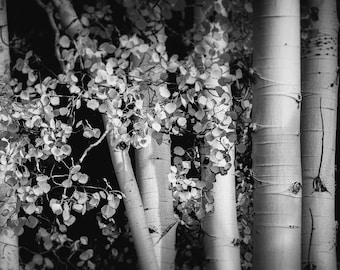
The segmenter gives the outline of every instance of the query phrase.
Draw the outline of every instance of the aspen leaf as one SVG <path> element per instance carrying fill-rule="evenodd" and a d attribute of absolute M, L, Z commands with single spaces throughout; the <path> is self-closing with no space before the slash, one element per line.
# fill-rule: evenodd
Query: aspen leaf
<path fill-rule="evenodd" d="M 69 88 L 70 92 L 71 93 L 72 93 L 76 94 L 80 92 L 80 88 L 78 86 L 74 85 L 73 85 Z"/>
<path fill-rule="evenodd" d="M 199 122 L 195 123 L 195 125 L 193 126 L 193 130 L 197 133 L 199 133 L 203 131 L 203 127 L 201 123 Z"/>
<path fill-rule="evenodd" d="M 62 153 L 60 149 L 61 148 L 59 148 L 55 146 L 53 146 L 51 150 L 51 153 L 56 157 L 58 157 L 62 155 Z"/>
<path fill-rule="evenodd" d="M 88 237 L 86 236 L 81 236 L 80 239 L 81 244 L 83 245 L 87 245 L 88 243 Z"/>
<path fill-rule="evenodd" d="M 68 108 L 64 107 L 60 108 L 59 107 L 59 112 L 61 116 L 64 116 L 68 114 L 69 112 Z"/>
<path fill-rule="evenodd" d="M 61 150 L 61 152 L 65 155 L 70 155 L 72 150 L 70 145 L 64 144 L 66 145 L 62 145 Z"/>
<path fill-rule="evenodd" d="M 159 123 L 155 122 L 153 124 L 152 122 L 152 127 L 155 131 L 159 132 L 161 129 L 161 125 Z"/>
<path fill-rule="evenodd" d="M 65 180 L 60 184 L 65 188 L 70 188 L 72 185 L 72 181 L 69 179 L 67 179 Z"/>
<path fill-rule="evenodd" d="M 72 215 L 71 214 L 67 220 L 64 220 L 64 224 L 68 226 L 71 226 L 76 220 L 76 218 Z"/>
<path fill-rule="evenodd" d="M 54 264 L 53 263 L 49 258 L 45 257 L 44 260 L 44 266 L 49 269 L 53 269 L 54 268 Z"/>
<path fill-rule="evenodd" d="M 59 43 L 62 48 L 68 48 L 70 45 L 70 40 L 68 36 L 64 35 L 60 38 Z"/>
<path fill-rule="evenodd" d="M 91 249 L 89 249 L 85 251 L 79 255 L 79 259 L 83 261 L 86 261 L 93 257 L 93 250 Z"/>
<path fill-rule="evenodd" d="M 243 154 L 241 153 L 245 153 L 247 148 L 246 149 L 246 145 L 242 143 L 238 144 L 237 143 L 236 148 L 237 152 Z"/>
<path fill-rule="evenodd" d="M 183 156 L 185 154 L 185 150 L 181 147 L 179 146 L 174 147 L 174 151 L 173 149 L 175 155 L 179 156 Z"/>
<path fill-rule="evenodd" d="M 236 72 L 235 76 L 236 74 L 236 79 L 241 79 L 243 77 L 242 70 L 241 69 L 237 69 Z"/>
<path fill-rule="evenodd" d="M 148 51 L 149 49 L 149 45 L 147 44 L 143 44 L 139 45 L 137 49 L 138 49 L 139 52 L 144 53 Z"/>
<path fill-rule="evenodd" d="M 43 263 L 43 259 L 42 255 L 39 254 L 35 254 L 33 257 L 32 261 L 37 265 L 42 265 Z"/>
<path fill-rule="evenodd" d="M 116 211 L 117 210 L 109 205 L 105 205 L 101 208 L 101 212 L 104 218 L 107 219 L 111 218 L 115 213 Z"/>
<path fill-rule="evenodd" d="M 36 181 L 39 182 L 47 181 L 49 178 L 48 176 L 44 175 L 40 175 L 36 177 Z"/>
<path fill-rule="evenodd" d="M 170 103 L 166 104 L 164 108 L 167 113 L 170 114 L 171 114 L 176 111 L 177 107 L 178 106 L 174 103 Z"/>
<path fill-rule="evenodd" d="M 50 98 L 50 103 L 55 106 L 60 104 L 60 98 L 56 96 Z"/>
<path fill-rule="evenodd" d="M 88 181 L 88 175 L 86 174 L 82 174 L 84 173 L 80 174 L 79 179 L 78 177 L 78 182 L 82 184 L 86 184 Z"/>
<path fill-rule="evenodd" d="M 199 110 L 195 113 L 195 117 L 199 120 L 202 120 L 204 117 L 205 116 L 205 112 L 204 111 L 200 109 L 201 110 Z"/>
<path fill-rule="evenodd" d="M 212 78 L 217 79 L 221 78 L 222 74 L 222 70 L 221 69 L 217 64 L 214 64 L 212 67 L 211 76 Z"/>
<path fill-rule="evenodd" d="M 95 110 L 99 107 L 99 103 L 98 101 L 94 99 L 90 99 L 87 103 L 87 105 L 86 103 L 87 107 L 93 110 Z"/>
<path fill-rule="evenodd" d="M 25 205 L 24 204 L 23 208 L 26 214 L 27 213 L 29 215 L 33 214 L 34 213 L 36 209 L 36 205 L 34 203 L 30 203 Z M 3 213 L 2 214 L 3 216 Z"/>
<path fill-rule="evenodd" d="M 205 96 L 201 95 L 200 97 L 199 95 L 198 102 L 198 103 L 202 105 L 203 106 L 205 106 L 207 103 L 207 98 Z"/>
<path fill-rule="evenodd" d="M 231 143 L 234 143 L 237 139 L 237 135 L 235 133 L 231 132 L 232 133 L 229 133 L 228 132 L 227 137 Z"/>
<path fill-rule="evenodd" d="M 157 52 L 153 52 L 152 54 L 152 58 L 153 62 L 158 63 L 160 62 L 160 57 L 158 53 Z"/>
<path fill-rule="evenodd" d="M 165 98 L 169 98 L 171 94 L 166 85 L 161 85 L 159 88 L 159 92 L 161 96 Z"/>
<path fill-rule="evenodd" d="M 57 215 L 58 215 L 62 214 L 63 210 L 62 211 L 62 206 L 58 203 L 52 203 L 51 206 L 52 212 Z"/>
<path fill-rule="evenodd" d="M 186 118 L 182 117 L 179 117 L 177 120 L 177 124 L 182 127 L 184 127 L 187 123 L 187 122 Z"/>

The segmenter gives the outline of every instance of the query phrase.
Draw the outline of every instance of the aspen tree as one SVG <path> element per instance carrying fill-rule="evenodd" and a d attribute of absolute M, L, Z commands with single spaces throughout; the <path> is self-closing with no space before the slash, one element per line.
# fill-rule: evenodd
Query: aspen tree
<path fill-rule="evenodd" d="M 255 180 L 254 203 L 254 226 L 253 230 L 254 250 L 253 266 L 255 270 L 297 270 L 301 268 L 301 172 L 300 149 L 300 14 L 299 1 L 291 0 L 284 1 L 276 0 L 263 0 L 253 2 L 254 8 L 254 54 L 253 61 L 258 77 L 253 88 L 253 137 L 252 146 L 253 168 Z"/>
<path fill-rule="evenodd" d="M 303 7 L 309 14 L 307 27 L 302 40 L 302 92 L 301 135 L 302 172 L 303 180 L 303 202 L 302 259 L 302 269 L 322 269 L 333 270 L 337 269 L 336 260 L 336 249 L 335 196 L 335 153 L 338 94 L 338 33 L 339 27 L 337 15 L 336 1 L 332 0 L 320 1 L 308 0 Z"/>
<path fill-rule="evenodd" d="M 11 215 L 13 215 L 15 211 L 16 199 L 14 191 L 10 196 L 10 189 L 8 185 L 5 181 L 6 175 L 1 173 L 0 176 L 0 195 L 1 199 L 0 208 L 0 224 L 1 228 L 0 235 L 0 270 L 19 270 L 19 257 L 18 238 L 14 233 L 13 229 L 6 226 L 6 224 Z M 6 94 L 7 89 L 10 79 L 10 64 L 9 43 L 8 30 L 6 0 L 0 0 L 0 25 L 1 29 L 0 50 L 0 94 Z M 0 131 L 0 137 L 7 136 Z"/>
<path fill-rule="evenodd" d="M 176 253 L 175 246 L 177 222 L 174 215 L 172 192 L 169 187 L 168 176 L 170 172 L 171 160 L 171 146 L 170 135 L 165 132 L 157 132 L 151 128 L 147 128 L 147 132 L 150 139 L 149 144 L 135 150 L 135 160 L 136 176 L 143 204 L 148 226 L 153 242 L 159 269 L 166 270 L 170 270 L 175 268 L 175 259 Z M 132 69 L 137 69 L 141 71 L 144 76 L 148 75 L 153 79 L 158 81 L 160 76 L 167 73 L 158 59 L 167 59 L 166 47 L 165 45 L 166 37 L 164 29 L 165 27 L 162 21 L 160 8 L 156 5 L 145 3 L 144 10 L 149 14 L 147 19 L 151 20 L 151 29 L 154 33 L 150 33 L 145 30 L 143 31 L 145 35 L 149 35 L 149 50 L 141 55 L 133 57 Z M 157 85 L 151 83 L 147 89 L 143 92 L 143 106 L 146 111 L 160 104 L 164 99 L 160 91 L 161 88 L 167 89 L 167 82 Z"/>
<path fill-rule="evenodd" d="M 153 245 L 144 211 L 143 204 L 130 158 L 128 150 L 128 146 L 123 143 L 115 147 L 111 143 L 115 140 L 113 132 L 110 132 L 107 137 L 108 141 L 108 145 L 112 162 L 119 186 L 124 195 L 124 203 L 137 255 L 139 266 L 141 270 L 157 270 L 159 269 L 154 250 Z M 82 36 L 83 27 L 76 14 L 70 1 L 68 0 L 53 0 L 53 3 L 60 17 L 61 23 L 64 27 L 66 32 L 70 37 L 74 38 L 78 35 Z M 110 118 L 104 115 L 103 118 L 106 128 L 110 128 Z"/>
<path fill-rule="evenodd" d="M 213 200 L 214 209 L 203 218 L 204 242 L 204 248 L 207 261 L 207 269 L 217 269 L 221 270 L 226 269 L 234 270 L 241 269 L 240 260 L 240 248 L 236 243 L 239 237 L 236 213 L 235 182 L 235 152 L 234 143 L 230 141 L 227 134 L 233 131 L 228 128 L 224 129 L 227 121 L 232 119 L 226 113 L 231 110 L 232 100 L 230 85 L 221 86 L 219 80 L 222 76 L 229 77 L 229 63 L 221 62 L 220 58 L 228 49 L 228 35 L 225 31 L 227 22 L 221 19 L 211 22 L 207 18 L 209 11 L 200 7 L 196 7 L 195 12 L 195 20 L 196 26 L 205 25 L 209 25 L 209 30 L 198 27 L 199 31 L 205 33 L 202 38 L 198 43 L 193 57 L 203 64 L 210 72 L 209 76 L 202 82 L 203 87 L 201 96 L 199 100 L 200 105 L 205 112 L 216 118 L 208 120 L 217 122 L 213 132 L 208 132 L 204 138 L 200 147 L 201 165 L 201 180 L 207 182 L 207 186 L 211 188 L 209 193 Z M 215 172 L 216 166 L 211 160 L 216 154 L 225 152 L 226 150 L 228 155 L 218 162 L 223 163 L 228 167 L 227 172 Z M 227 18 L 227 13 L 221 0 L 211 2 L 209 7 L 223 18 Z M 219 94 L 217 89 L 223 89 L 223 94 Z M 215 132 L 219 135 L 214 139 Z M 200 55 L 199 50 L 205 52 Z M 202 124 L 207 120 L 203 118 Z"/>

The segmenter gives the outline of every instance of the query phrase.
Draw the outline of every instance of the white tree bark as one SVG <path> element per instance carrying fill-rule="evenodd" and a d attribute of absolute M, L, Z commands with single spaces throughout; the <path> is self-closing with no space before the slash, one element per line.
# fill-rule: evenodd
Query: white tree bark
<path fill-rule="evenodd" d="M 176 253 L 175 246 L 177 222 L 174 216 L 172 192 L 169 188 L 168 174 L 170 173 L 171 160 L 170 145 L 170 136 L 163 133 L 162 143 L 159 145 L 153 137 L 149 146 L 135 150 L 136 175 L 141 194 L 148 226 L 154 244 L 154 248 L 160 270 L 169 270 L 175 268 L 175 259 Z"/>
<path fill-rule="evenodd" d="M 253 266 L 255 270 L 299 270 L 301 266 L 301 174 L 300 147 L 300 12 L 299 1 L 293 0 L 263 0 L 254 2 L 254 67 L 258 75 L 253 91 L 253 117 L 254 129 L 252 147 L 253 145 L 253 168 L 255 180 L 254 203 L 254 226 L 253 230 L 254 250 Z"/>
<path fill-rule="evenodd" d="M 308 0 L 305 8 L 312 12 L 309 27 L 312 31 L 302 43 L 302 89 L 301 140 L 303 187 L 303 220 L 302 243 L 302 269 L 323 269 L 336 270 L 336 243 L 335 200 L 335 153 L 338 94 L 338 33 L 339 27 L 335 0 L 328 0 L 322 1 Z"/>

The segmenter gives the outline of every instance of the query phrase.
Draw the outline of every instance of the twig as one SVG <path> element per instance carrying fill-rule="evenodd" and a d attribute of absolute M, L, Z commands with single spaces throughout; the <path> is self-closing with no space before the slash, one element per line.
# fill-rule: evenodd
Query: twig
<path fill-rule="evenodd" d="M 107 135 L 111 130 L 107 129 L 96 142 L 92 144 L 85 150 L 83 154 L 79 160 L 79 163 L 82 163 L 84 159 L 87 155 L 90 150 L 98 145 L 104 140 Z"/>

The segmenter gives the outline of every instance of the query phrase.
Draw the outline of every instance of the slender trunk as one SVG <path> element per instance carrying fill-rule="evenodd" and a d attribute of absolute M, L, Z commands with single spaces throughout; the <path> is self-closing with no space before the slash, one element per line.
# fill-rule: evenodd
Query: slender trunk
<path fill-rule="evenodd" d="M 222 20 L 212 23 L 210 23 L 204 11 L 200 8 L 196 8 L 195 13 L 195 22 L 198 27 L 203 23 L 211 24 L 209 32 L 204 35 L 202 40 L 199 44 L 207 54 L 197 55 L 193 57 L 201 57 L 202 63 L 210 63 L 213 69 L 209 71 L 210 75 L 204 82 L 204 89 L 201 94 L 207 99 L 207 105 L 210 100 L 214 104 L 213 108 L 207 107 L 201 104 L 204 111 L 215 118 L 209 119 L 215 123 L 214 129 L 221 131 L 221 136 L 214 139 L 216 142 L 212 145 L 212 137 L 211 131 L 207 133 L 200 147 L 201 165 L 201 179 L 208 182 L 207 186 L 211 187 L 209 193 L 213 198 L 214 209 L 203 218 L 204 240 L 204 248 L 207 261 L 207 269 L 212 270 L 225 270 L 223 269 L 236 270 L 241 269 L 240 260 L 240 247 L 236 244 L 239 237 L 236 210 L 235 185 L 235 166 L 234 168 L 235 156 L 234 145 L 228 138 L 226 133 L 234 131 L 228 128 L 225 130 L 220 129 L 226 120 L 228 111 L 230 110 L 232 103 L 230 86 L 221 86 L 218 81 L 219 76 L 211 71 L 214 70 L 220 70 L 222 76 L 228 76 L 229 72 L 228 63 L 219 63 L 221 55 L 226 52 L 228 48 L 228 44 L 223 35 L 223 25 Z M 226 156 L 227 161 L 231 166 L 226 174 L 216 173 L 211 170 L 214 165 L 211 160 L 207 165 L 206 160 L 210 159 L 212 151 L 218 150 Z M 212 7 L 223 7 L 221 0 L 217 0 L 212 3 Z M 227 18 L 227 12 L 223 9 L 218 11 L 220 16 Z M 224 92 L 221 96 L 214 88 L 222 87 Z M 226 145 L 229 145 L 229 149 L 225 149 Z M 205 67 L 209 70 L 209 64 Z M 213 179 L 213 183 L 209 182 Z"/>
<path fill-rule="evenodd" d="M 306 6 L 312 13 L 309 27 L 313 30 L 303 42 L 302 53 L 302 91 L 301 134 L 302 171 L 303 179 L 303 220 L 302 243 L 302 263 L 303 269 L 319 269 L 336 270 L 336 247 L 335 243 L 336 237 L 335 208 L 335 154 L 338 84 L 337 72 L 338 50 L 338 32 L 339 26 L 337 17 L 336 0 L 319 1 L 308 0 Z"/>
<path fill-rule="evenodd" d="M 121 191 L 125 194 L 124 203 L 133 239 L 138 258 L 140 269 L 145 270 L 159 270 L 150 234 L 145 215 L 142 201 L 132 167 L 130 158 L 127 149 L 121 150 L 109 147 L 112 161 L 115 172 Z M 109 145 L 111 139 L 108 137 Z"/>
<path fill-rule="evenodd" d="M 255 180 L 254 201 L 254 226 L 253 230 L 254 250 L 254 256 L 253 265 L 255 270 L 296 270 L 301 269 L 301 174 L 300 147 L 300 19 L 299 1 L 293 0 L 263 0 L 254 2 L 254 67 L 258 74 L 253 90 L 253 124 L 254 129 L 252 147 L 253 145 L 253 168 Z"/>
<path fill-rule="evenodd" d="M 132 168 L 132 164 L 127 149 L 121 150 L 112 146 L 110 142 L 114 139 L 110 138 L 113 136 L 112 131 L 108 136 L 108 145 L 112 162 L 119 186 L 121 191 L 125 194 L 124 203 L 137 255 L 139 265 L 141 270 L 159 270 L 153 245 L 144 211 L 143 204 L 135 176 Z M 66 32 L 70 37 L 74 38 L 83 30 L 80 22 L 69 0 L 53 0 L 53 2 L 59 15 Z M 104 123 L 108 122 L 107 118 L 103 116 Z"/>
<path fill-rule="evenodd" d="M 19 270 L 19 258 L 18 237 L 14 235 L 14 231 L 6 226 L 7 221 L 9 217 L 8 215 L 14 213 L 16 202 L 16 196 L 14 191 L 5 203 L 1 202 L 0 209 L 0 270 Z M 0 0 L 0 25 L 1 29 L 0 50 L 0 91 L 6 91 L 6 87 L 10 79 L 10 64 L 9 43 L 8 32 L 6 0 Z M 10 188 L 4 181 L 4 177 L 0 176 L 0 193 L 2 198 L 6 198 Z"/>
<path fill-rule="evenodd" d="M 172 192 L 169 187 L 168 175 L 170 174 L 171 160 L 171 144 L 169 134 L 163 133 L 156 133 L 152 128 L 148 128 L 148 133 L 152 137 L 149 145 L 135 150 L 135 163 L 137 180 L 144 207 L 145 214 L 150 232 L 153 242 L 159 269 L 164 270 L 171 270 L 175 269 L 175 262 L 176 252 L 175 248 L 177 221 L 174 216 L 174 212 Z M 143 106 L 146 112 L 152 109 L 158 104 L 161 104 L 165 99 L 160 93 L 160 87 L 168 87 L 165 83 L 160 84 L 156 78 L 155 74 L 165 74 L 167 72 L 160 62 L 153 59 L 152 55 L 156 53 L 162 59 L 166 59 L 167 55 L 165 43 L 165 33 L 162 19 L 157 6 L 150 7 L 146 1 L 144 9 L 149 15 L 147 19 L 152 21 L 151 26 L 154 30 L 153 34 L 149 36 L 149 50 L 139 57 L 132 56 L 132 69 L 137 68 L 145 80 L 151 82 L 147 90 L 143 90 Z M 135 7 L 128 9 L 135 11 Z M 160 50 L 161 45 L 164 49 Z"/>
<path fill-rule="evenodd" d="M 174 216 L 172 192 L 169 189 L 168 175 L 170 172 L 171 161 L 170 144 L 170 135 L 163 134 L 160 145 L 156 140 L 152 138 L 150 144 L 146 147 L 135 150 L 135 154 L 136 174 L 143 202 L 147 222 L 153 241 L 157 260 L 159 265 L 159 269 L 168 270 L 175 268 L 175 258 L 176 254 L 175 245 L 177 222 Z"/>
<path fill-rule="evenodd" d="M 226 175 L 217 174 L 215 177 L 215 181 L 210 192 L 214 201 L 214 209 L 212 213 L 208 213 L 204 218 L 203 223 L 203 228 L 205 232 L 204 239 L 204 248 L 207 260 L 208 260 L 207 269 L 219 270 L 228 269 L 232 270 L 241 269 L 240 262 L 240 248 L 237 246 L 236 241 L 239 237 L 236 212 L 235 183 L 235 169 L 233 165 Z M 211 148 L 205 143 L 200 147 L 200 152 L 202 163 L 204 163 L 204 159 L 209 158 Z M 201 170 L 201 178 L 204 179 L 210 178 L 211 170 L 211 163 L 208 165 L 202 165 Z M 228 153 L 232 158 L 235 154 L 233 149 Z M 234 163 L 234 157 L 229 161 Z"/>

